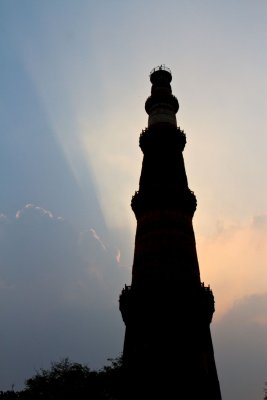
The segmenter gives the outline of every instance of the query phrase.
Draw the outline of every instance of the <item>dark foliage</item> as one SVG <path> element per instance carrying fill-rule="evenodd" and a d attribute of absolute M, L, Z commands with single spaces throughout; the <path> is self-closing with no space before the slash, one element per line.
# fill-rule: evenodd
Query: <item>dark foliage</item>
<path fill-rule="evenodd" d="M 4 392 L 0 392 L 0 400 L 65 400 L 69 398 L 77 400 L 118 400 L 121 398 L 120 391 L 122 365 L 120 358 L 111 361 L 111 365 L 103 367 L 103 369 L 96 371 L 92 370 L 85 365 L 72 362 L 67 358 L 55 363 L 51 363 L 50 369 L 41 369 L 31 378 L 26 381 L 24 390 L 16 392 L 12 390 Z"/>

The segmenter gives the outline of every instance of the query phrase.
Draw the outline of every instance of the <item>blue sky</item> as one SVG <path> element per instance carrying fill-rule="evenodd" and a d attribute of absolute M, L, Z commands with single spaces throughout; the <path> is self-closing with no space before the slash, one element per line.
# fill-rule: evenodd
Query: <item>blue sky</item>
<path fill-rule="evenodd" d="M 139 133 L 148 125 L 144 103 L 150 92 L 149 71 L 162 62 L 171 68 L 173 76 L 172 88 L 179 101 L 178 123 L 188 136 L 184 157 L 190 187 L 199 201 L 194 223 L 202 279 L 212 287 L 216 301 L 216 313 L 212 327 L 215 353 L 224 400 L 249 400 L 262 397 L 264 382 L 267 378 L 267 355 L 263 337 L 267 334 L 266 213 L 267 196 L 266 173 L 266 1 L 164 1 L 62 1 L 2 0 L 0 6 L 0 48 L 1 52 L 0 103 L 0 168 L 2 173 L 0 197 L 0 276 L 2 325 L 1 334 L 0 388 L 21 387 L 25 378 L 30 377 L 38 367 L 47 367 L 50 361 L 68 356 L 77 362 L 86 362 L 94 368 L 102 367 L 108 358 L 117 356 L 122 351 L 124 328 L 118 309 L 118 296 L 123 285 L 130 282 L 135 230 L 135 219 L 130 207 L 131 196 L 138 188 L 142 157 L 138 144 Z"/>

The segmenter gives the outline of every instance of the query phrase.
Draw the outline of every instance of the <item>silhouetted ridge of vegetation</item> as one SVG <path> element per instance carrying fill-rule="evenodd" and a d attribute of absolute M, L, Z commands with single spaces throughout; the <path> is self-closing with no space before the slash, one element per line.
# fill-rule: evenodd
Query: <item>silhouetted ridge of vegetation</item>
<path fill-rule="evenodd" d="M 122 384 L 121 380 L 122 368 L 121 358 L 108 360 L 111 362 L 111 366 L 104 366 L 100 371 L 91 370 L 88 366 L 73 362 L 66 358 L 58 362 L 52 362 L 50 369 L 40 369 L 33 377 L 26 380 L 24 390 L 20 391 L 8 390 L 10 391 L 0 392 L 0 400 L 64 400 L 68 399 L 83 400 L 118 400 L 122 398 L 121 390 Z"/>

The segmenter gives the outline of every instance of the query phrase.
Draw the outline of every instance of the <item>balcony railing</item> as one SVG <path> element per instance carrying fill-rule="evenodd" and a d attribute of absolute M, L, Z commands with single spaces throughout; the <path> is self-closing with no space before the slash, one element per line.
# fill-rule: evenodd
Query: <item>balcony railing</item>
<path fill-rule="evenodd" d="M 154 72 L 162 70 L 169 72 L 171 75 L 171 71 L 170 68 L 166 67 L 165 64 L 161 64 L 161 65 L 156 67 L 151 70 L 150 75 L 151 76 Z"/>

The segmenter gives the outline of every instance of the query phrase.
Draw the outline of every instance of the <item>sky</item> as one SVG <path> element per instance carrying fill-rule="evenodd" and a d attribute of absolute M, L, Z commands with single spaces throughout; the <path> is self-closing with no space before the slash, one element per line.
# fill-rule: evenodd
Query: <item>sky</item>
<path fill-rule="evenodd" d="M 224 400 L 262 400 L 264 384 L 267 379 L 267 216 L 266 137 L 267 3 L 263 0 L 201 0 L 96 0 L 0 0 L 0 163 L 1 179 L 0 204 L 0 390 L 23 388 L 25 379 L 34 375 L 39 368 L 48 368 L 51 362 L 67 357 L 96 369 L 108 364 L 108 359 L 120 356 L 123 347 L 124 327 L 118 308 L 118 298 L 123 286 L 130 283 L 136 222 L 130 206 L 131 197 L 138 188 L 142 157 L 138 144 L 140 132 L 148 125 L 144 104 L 150 93 L 149 73 L 156 66 L 164 64 L 172 70 L 172 89 L 180 104 L 177 121 L 188 137 L 184 157 L 190 189 L 197 195 L 198 207 L 193 220 L 202 280 L 213 288 L 216 310 L 211 327 L 216 363 Z"/>

